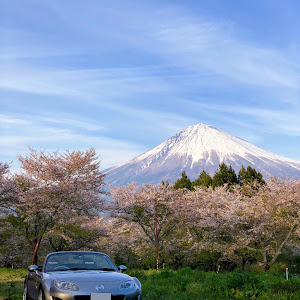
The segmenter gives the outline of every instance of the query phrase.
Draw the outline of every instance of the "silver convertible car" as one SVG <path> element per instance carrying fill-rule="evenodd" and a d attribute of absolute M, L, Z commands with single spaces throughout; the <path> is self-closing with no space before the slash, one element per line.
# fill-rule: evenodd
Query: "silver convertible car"
<path fill-rule="evenodd" d="M 39 267 L 32 265 L 28 267 L 29 271 L 25 278 L 24 287 L 23 300 L 28 300 L 32 299 L 37 300 L 142 300 L 142 289 L 141 284 L 138 279 L 123 273 L 127 268 L 121 264 L 118 269 L 107 255 L 99 252 L 79 251 L 64 251 L 49 254 L 46 258 L 43 266 Z"/>

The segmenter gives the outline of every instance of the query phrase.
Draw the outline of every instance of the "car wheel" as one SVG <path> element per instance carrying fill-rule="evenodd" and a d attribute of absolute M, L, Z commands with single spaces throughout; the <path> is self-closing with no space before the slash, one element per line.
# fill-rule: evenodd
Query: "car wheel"
<path fill-rule="evenodd" d="M 28 294 L 28 289 L 27 284 L 24 284 L 23 299 L 24 300 L 30 300 L 31 299 Z"/>
<path fill-rule="evenodd" d="M 38 296 L 38 300 L 45 300 L 45 297 L 43 289 L 40 289 L 39 292 Z"/>

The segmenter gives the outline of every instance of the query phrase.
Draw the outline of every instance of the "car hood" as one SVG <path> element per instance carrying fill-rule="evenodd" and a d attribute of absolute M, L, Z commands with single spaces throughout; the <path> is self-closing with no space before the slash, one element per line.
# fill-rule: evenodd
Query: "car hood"
<path fill-rule="evenodd" d="M 95 282 L 93 281 L 102 282 L 110 282 L 115 281 L 113 282 L 119 281 L 121 282 L 132 279 L 129 275 L 117 272 L 111 271 L 107 271 L 87 270 L 78 270 L 74 271 L 62 271 L 50 272 L 46 274 L 50 275 L 51 279 L 61 280 L 65 280 L 75 282 Z"/>

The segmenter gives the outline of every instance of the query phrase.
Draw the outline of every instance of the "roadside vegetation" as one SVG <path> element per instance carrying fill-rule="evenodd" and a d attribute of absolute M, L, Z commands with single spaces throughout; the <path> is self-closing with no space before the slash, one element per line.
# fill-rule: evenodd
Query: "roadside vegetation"
<path fill-rule="evenodd" d="M 144 270 L 131 271 L 127 272 L 132 276 L 136 276 L 141 281 L 143 288 L 143 300 L 157 300 L 161 299 L 170 300 L 193 300 L 210 299 L 214 300 L 219 299 L 264 299 L 281 300 L 285 299 L 296 300 L 300 299 L 300 278 L 291 274 L 289 280 L 285 279 L 284 274 L 277 274 L 247 272 L 245 273 L 232 272 L 226 273 L 206 272 L 198 270 L 193 270 L 189 268 L 183 268 L 176 271 L 168 270 L 161 270 L 158 272 L 155 270 L 142 271 Z M 7 300 L 18 300 L 22 299 L 23 281 L 27 270 L 21 269 L 14 270 L 8 269 L 0 269 L 0 299 Z"/>

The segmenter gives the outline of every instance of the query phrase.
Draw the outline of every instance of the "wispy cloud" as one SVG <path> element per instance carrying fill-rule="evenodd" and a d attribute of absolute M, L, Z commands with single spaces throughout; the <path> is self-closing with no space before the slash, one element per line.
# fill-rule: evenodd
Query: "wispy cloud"
<path fill-rule="evenodd" d="M 93 10 L 86 8 L 82 11 L 64 11 L 64 6 L 54 2 L 46 4 L 56 13 L 58 19 L 72 27 L 79 35 L 79 42 L 85 34 L 94 35 L 96 39 L 94 52 L 101 51 L 105 42 L 111 44 L 116 47 L 125 40 L 128 47 L 133 47 L 153 57 L 159 57 L 161 63 L 165 63 L 164 68 L 170 68 L 169 74 L 153 74 L 148 66 L 120 68 L 102 68 L 66 70 L 62 67 L 57 69 L 48 69 L 44 66 L 28 65 L 19 61 L 20 54 L 27 51 L 15 53 L 7 67 L 0 70 L 7 75 L 1 79 L 3 88 L 14 89 L 26 92 L 77 97 L 84 97 L 93 96 L 113 98 L 121 97 L 125 94 L 131 96 L 144 93 L 166 92 L 183 90 L 170 77 L 170 73 L 178 73 L 178 68 L 189 71 L 186 77 L 189 82 L 193 71 L 192 85 L 213 86 L 218 86 L 220 81 L 232 80 L 228 84 L 235 82 L 264 88 L 287 89 L 299 90 L 300 77 L 299 72 L 299 64 L 285 52 L 246 40 L 237 32 L 235 24 L 227 20 L 218 20 L 201 16 L 197 16 L 185 10 L 174 9 L 157 9 L 153 7 L 148 11 L 135 11 L 126 10 L 121 13 L 104 6 L 95 5 Z M 59 55 L 86 54 L 90 53 L 91 48 L 79 45 L 73 49 L 71 43 L 61 46 L 49 46 L 46 55 Z M 32 43 L 28 45 L 33 57 L 38 57 L 44 51 L 38 50 L 44 45 L 36 43 L 32 52 Z M 70 18 L 75 17 L 80 25 L 89 13 L 91 22 L 86 22 L 84 26 L 78 27 L 76 22 L 70 23 Z M 109 37 L 104 33 L 108 30 L 115 32 L 117 28 L 120 34 Z M 101 22 L 95 22 L 95 10 L 104 18 Z M 26 40 L 26 34 L 16 32 L 23 37 L 22 41 Z M 140 25 L 143 20 L 149 20 L 149 24 Z M 110 20 L 105 17 L 105 12 L 110 13 Z M 210 71 L 210 76 L 202 77 Z M 115 22 L 119 27 L 112 27 Z"/>
<path fill-rule="evenodd" d="M 11 129 L 11 133 L 9 132 L 5 135 L 0 135 L 0 156 L 6 157 L 6 161 L 11 161 L 13 156 L 13 168 L 18 170 L 17 155 L 25 155 L 28 150 L 28 146 L 38 149 L 48 151 L 72 149 L 86 149 L 92 147 L 96 148 L 102 161 L 102 169 L 106 168 L 133 158 L 146 150 L 143 146 L 131 141 L 111 138 L 104 135 L 98 132 L 93 134 L 87 134 L 71 128 L 72 125 L 81 126 L 87 130 L 91 129 L 93 133 L 95 128 L 84 122 L 70 121 L 66 120 L 66 123 L 60 122 L 65 128 L 52 127 L 46 123 L 56 124 L 55 120 L 48 118 L 40 118 L 29 122 L 24 119 L 22 123 L 18 122 L 13 122 L 16 118 L 10 118 Z M 19 123 L 23 126 L 22 132 L 17 131 Z"/>
<path fill-rule="evenodd" d="M 234 80 L 248 84 L 266 87 L 270 87 L 279 86 L 288 88 L 299 89 L 299 66 L 283 52 L 247 41 L 242 38 L 235 35 L 235 29 L 233 24 L 224 22 L 212 21 L 196 21 L 192 19 L 188 20 L 181 20 L 175 16 L 174 21 L 169 23 L 164 29 L 159 30 L 154 34 L 154 38 L 160 42 L 161 48 L 171 59 L 177 58 L 176 63 L 191 69 L 200 71 L 204 68 L 233 79 Z"/>
<path fill-rule="evenodd" d="M 53 95 L 79 98 L 87 100 L 96 99 L 100 99 L 104 102 L 113 98 L 121 98 L 129 96 L 133 96 L 138 94 L 164 92 L 169 91 L 176 88 L 170 85 L 162 78 L 152 75 L 150 70 L 139 68 L 114 68 L 92 69 L 70 70 L 57 70 L 42 68 L 31 67 L 17 63 L 12 63 L 5 68 L 0 68 L 0 71 L 6 76 L 1 78 L 0 85 L 1 88 L 36 94 Z"/>
<path fill-rule="evenodd" d="M 229 113 L 233 116 L 249 116 L 252 118 L 247 122 L 257 125 L 261 124 L 261 129 L 265 131 L 270 131 L 287 134 L 288 135 L 300 136 L 300 120 L 298 111 L 292 111 L 289 109 L 285 109 L 277 110 L 270 108 L 261 108 L 249 106 L 237 105 L 224 105 L 216 104 L 200 103 L 189 101 L 187 101 L 188 104 L 193 106 L 194 109 L 203 110 L 203 109 L 211 111 L 220 112 L 225 114 Z"/>
<path fill-rule="evenodd" d="M 49 125 L 51 126 L 60 125 L 64 128 L 72 128 L 72 127 L 85 130 L 86 131 L 96 131 L 100 132 L 105 130 L 105 127 L 97 123 L 100 123 L 96 120 L 87 119 L 79 116 L 75 116 L 71 114 L 61 112 L 57 112 L 54 118 L 52 115 L 36 116 L 33 120 L 32 115 L 20 114 L 9 114 L 5 115 L 0 113 L 0 125 L 3 126 L 12 126 L 10 127 L 22 125 L 30 127 L 36 124 L 40 124 L 44 126 Z"/>
<path fill-rule="evenodd" d="M 19 24 L 17 18 L 11 26 L 0 24 L 0 35 L 5 38 L 0 50 L 0 92 L 4 93 L 0 124 L 5 134 L 1 135 L 2 146 L 0 152 L 7 158 L 9 154 L 22 152 L 29 145 L 43 149 L 67 148 L 96 147 L 103 155 L 103 164 L 109 166 L 122 162 L 137 155 L 186 127 L 201 122 L 213 125 L 223 123 L 225 128 L 243 127 L 248 136 L 255 132 L 251 139 L 260 141 L 263 133 L 274 131 L 296 138 L 300 136 L 299 112 L 300 108 L 300 75 L 299 54 L 288 49 L 289 45 L 275 47 L 249 37 L 245 34 L 246 30 L 231 20 L 207 15 L 201 15 L 188 8 L 165 2 L 158 5 L 151 2 L 135 4 L 129 2 L 93 1 L 84 6 L 76 2 L 53 1 L 29 2 L 27 10 L 21 17 L 27 20 Z M 16 114 L 21 106 L 26 114 Z M 41 26 L 32 26 L 37 20 Z"/>
<path fill-rule="evenodd" d="M 18 124 L 22 125 L 29 124 L 30 122 L 26 120 L 16 117 L 10 117 L 6 115 L 2 114 L 0 114 L 0 124 L 5 125 Z"/>

